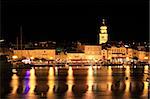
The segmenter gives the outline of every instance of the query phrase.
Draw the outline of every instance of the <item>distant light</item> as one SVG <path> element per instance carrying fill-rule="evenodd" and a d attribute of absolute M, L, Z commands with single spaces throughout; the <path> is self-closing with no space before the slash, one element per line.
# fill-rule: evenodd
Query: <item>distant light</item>
<path fill-rule="evenodd" d="M 126 61 L 129 61 L 129 57 L 126 57 Z"/>
<path fill-rule="evenodd" d="M 21 61 L 26 64 L 30 64 L 31 63 L 30 59 L 25 59 Z"/>
<path fill-rule="evenodd" d="M 50 57 L 50 59 L 53 59 L 53 57 Z"/>
<path fill-rule="evenodd" d="M 31 57 L 29 58 L 33 60 L 34 58 L 35 57 Z"/>
<path fill-rule="evenodd" d="M 125 47 L 130 47 L 127 45 L 125 45 Z"/>
<path fill-rule="evenodd" d="M 108 28 L 105 26 L 101 26 L 100 29 L 104 29 L 104 30 Z"/>
<path fill-rule="evenodd" d="M 111 58 L 109 55 L 108 59 L 110 60 Z"/>
<path fill-rule="evenodd" d="M 144 57 L 144 59 L 148 59 L 148 57 Z"/>
<path fill-rule="evenodd" d="M 71 59 L 71 57 L 68 58 Z"/>
<path fill-rule="evenodd" d="M 42 63 L 42 60 L 39 60 L 40 63 Z"/>
<path fill-rule="evenodd" d="M 3 40 L 4 39 L 0 40 L 0 42 L 1 42 L 5 41 Z"/>
<path fill-rule="evenodd" d="M 16 69 L 12 69 L 13 74 L 14 73 L 17 73 L 17 70 Z"/>
<path fill-rule="evenodd" d="M 54 44 L 56 44 L 56 42 L 51 42 Z"/>
<path fill-rule="evenodd" d="M 134 65 L 134 68 L 136 68 L 136 65 Z"/>
<path fill-rule="evenodd" d="M 19 57 L 15 55 L 11 57 L 14 59 L 17 59 Z"/>
<path fill-rule="evenodd" d="M 33 45 L 37 46 L 39 44 L 36 43 Z"/>

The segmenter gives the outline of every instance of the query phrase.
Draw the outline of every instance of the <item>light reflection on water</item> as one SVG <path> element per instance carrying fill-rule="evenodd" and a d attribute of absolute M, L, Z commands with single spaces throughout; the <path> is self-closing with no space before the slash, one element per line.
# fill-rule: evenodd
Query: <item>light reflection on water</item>
<path fill-rule="evenodd" d="M 73 75 L 73 71 L 71 66 L 69 66 L 68 74 L 67 79 L 68 89 L 67 93 L 69 93 L 66 95 L 70 96 L 71 94 L 72 88 L 74 81 L 73 83 L 74 80 Z"/>
<path fill-rule="evenodd" d="M 143 69 L 142 75 L 135 76 L 132 73 L 136 72 L 128 66 L 119 67 L 115 67 L 107 66 L 109 67 L 91 66 L 82 68 L 78 67 L 79 68 L 68 66 L 70 67 L 61 67 L 63 68 L 55 67 L 48 67 L 33 68 L 29 70 L 20 70 L 19 74 L 13 74 L 12 79 L 10 83 L 10 85 L 12 88 L 11 92 L 8 94 L 8 98 L 17 98 L 19 94 L 23 97 L 36 98 L 40 96 L 41 97 L 43 96 L 49 98 L 59 98 L 63 97 L 68 98 L 75 98 L 82 97 L 85 99 L 97 98 L 101 96 L 105 98 L 109 97 L 110 98 L 118 97 L 118 94 L 122 96 L 120 97 L 125 99 L 128 98 L 136 97 L 133 95 L 140 93 L 135 91 L 137 90 L 142 92 L 137 96 L 147 98 L 148 96 L 148 82 L 145 81 L 146 75 L 143 73 L 147 73 L 148 69 L 148 66 L 146 66 Z M 64 93 L 63 96 L 58 96 L 61 94 L 59 93 Z M 142 71 L 140 68 L 138 71 Z M 138 80 L 136 79 L 134 78 L 138 78 Z"/>
<path fill-rule="evenodd" d="M 12 92 L 10 93 L 15 94 L 16 93 L 18 86 L 18 77 L 15 73 L 12 77 L 11 85 L 12 89 Z"/>
<path fill-rule="evenodd" d="M 128 93 L 130 85 L 130 67 L 128 66 L 126 66 L 126 72 L 125 70 L 126 76 L 128 80 L 125 81 L 126 85 L 126 90 L 124 90 Z"/>
<path fill-rule="evenodd" d="M 93 79 L 93 67 L 91 66 L 89 66 L 87 79 L 88 91 L 88 92 L 92 92 Z"/>
<path fill-rule="evenodd" d="M 35 69 L 32 68 L 30 71 L 30 75 L 29 79 L 30 79 L 29 83 L 30 89 L 28 94 L 32 94 L 33 95 L 34 94 L 34 90 L 35 88 L 36 82 Z"/>
<path fill-rule="evenodd" d="M 49 72 L 48 80 L 48 84 L 50 88 L 49 87 L 48 95 L 52 95 L 53 93 L 53 89 L 52 89 L 54 85 L 55 82 L 53 81 L 55 80 L 54 77 L 54 68 L 52 67 L 50 67 Z"/>

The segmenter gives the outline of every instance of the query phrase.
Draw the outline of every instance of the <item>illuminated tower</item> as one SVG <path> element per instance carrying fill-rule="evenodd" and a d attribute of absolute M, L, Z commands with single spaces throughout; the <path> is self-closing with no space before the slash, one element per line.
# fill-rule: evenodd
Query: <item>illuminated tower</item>
<path fill-rule="evenodd" d="M 103 19 L 102 22 L 103 25 L 100 27 L 99 40 L 99 44 L 106 43 L 108 40 L 107 27 L 105 24 L 105 19 Z"/>

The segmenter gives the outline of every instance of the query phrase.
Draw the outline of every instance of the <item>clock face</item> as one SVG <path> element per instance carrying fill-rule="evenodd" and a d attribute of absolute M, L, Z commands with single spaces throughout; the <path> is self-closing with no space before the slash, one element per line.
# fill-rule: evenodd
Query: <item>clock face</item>
<path fill-rule="evenodd" d="M 103 39 L 104 39 L 104 36 L 100 37 Z"/>

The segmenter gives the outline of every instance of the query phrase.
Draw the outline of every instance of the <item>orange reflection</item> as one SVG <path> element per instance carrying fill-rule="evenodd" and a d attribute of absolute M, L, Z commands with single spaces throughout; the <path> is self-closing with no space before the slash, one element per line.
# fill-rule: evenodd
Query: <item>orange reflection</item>
<path fill-rule="evenodd" d="M 68 74 L 67 79 L 68 88 L 68 92 L 71 92 L 72 91 L 72 87 L 74 79 L 73 75 L 73 71 L 71 66 L 69 66 Z"/>
<path fill-rule="evenodd" d="M 53 68 L 55 69 L 55 75 L 58 75 L 58 67 Z"/>
<path fill-rule="evenodd" d="M 148 94 L 148 87 L 149 83 L 148 85 L 149 82 L 144 82 L 144 85 L 143 96 L 147 96 Z"/>
<path fill-rule="evenodd" d="M 125 91 L 128 92 L 129 92 L 130 88 L 130 83 L 131 82 L 127 81 L 124 83 L 126 84 L 126 88 Z"/>
<path fill-rule="evenodd" d="M 108 70 L 106 70 L 108 74 L 107 76 L 107 80 L 112 81 L 112 67 L 110 66 L 108 66 Z M 103 69 L 105 69 L 104 67 Z"/>
<path fill-rule="evenodd" d="M 108 83 L 108 91 L 111 91 L 112 81 L 111 83 L 112 79 L 112 71 L 111 66 L 108 66 L 108 74 L 107 78 L 109 82 Z"/>
<path fill-rule="evenodd" d="M 88 91 L 88 92 L 92 92 L 92 87 L 94 78 L 93 80 L 93 66 L 89 66 L 87 79 Z"/>
<path fill-rule="evenodd" d="M 149 82 L 146 82 L 146 81 L 144 82 L 144 90 L 143 90 L 143 95 L 146 96 L 148 95 L 148 90 L 149 90 L 148 87 L 149 86 Z M 149 66 L 147 65 L 144 67 L 144 73 L 146 73 L 146 74 L 149 73 Z M 147 79 L 147 75 L 145 75 Z M 144 79 L 145 80 L 145 79 Z"/>
<path fill-rule="evenodd" d="M 149 68 L 148 70 L 149 66 L 147 64 L 144 68 L 145 73 L 149 73 L 148 72 Z"/>
<path fill-rule="evenodd" d="M 71 66 L 70 66 L 68 71 L 68 75 L 67 79 L 73 79 L 73 71 Z"/>
<path fill-rule="evenodd" d="M 72 67 L 70 65 L 69 67 L 67 79 L 68 90 L 67 91 L 67 96 L 70 96 L 68 97 L 72 96 L 72 88 L 74 81 L 73 83 L 74 80 Z"/>
<path fill-rule="evenodd" d="M 108 66 L 108 74 L 109 76 L 112 75 L 112 71 L 111 66 Z"/>
<path fill-rule="evenodd" d="M 107 85 L 108 83 L 108 91 L 111 91 L 112 82 L 108 82 Z"/>
<path fill-rule="evenodd" d="M 35 88 L 36 82 L 35 69 L 33 67 L 30 71 L 30 76 L 29 80 L 30 78 L 29 85 L 30 87 L 29 94 L 34 94 L 34 90 Z"/>
<path fill-rule="evenodd" d="M 49 72 L 48 80 L 49 79 L 54 79 L 54 72 L 53 67 L 50 67 Z"/>
<path fill-rule="evenodd" d="M 127 77 L 129 78 L 125 80 L 126 87 L 125 91 L 128 92 L 129 92 L 130 88 L 130 66 L 127 65 L 126 67 L 125 65 L 126 69 L 125 73 L 126 77 Z"/>
<path fill-rule="evenodd" d="M 54 78 L 55 80 L 54 73 L 54 69 L 56 68 L 50 67 L 49 71 L 48 82 L 49 90 L 48 91 L 48 95 L 52 95 L 53 93 L 54 81 L 55 81 Z"/>
<path fill-rule="evenodd" d="M 18 82 L 18 76 L 15 74 L 13 74 L 11 83 L 12 91 L 12 92 L 10 93 L 15 94 L 19 85 Z"/>

